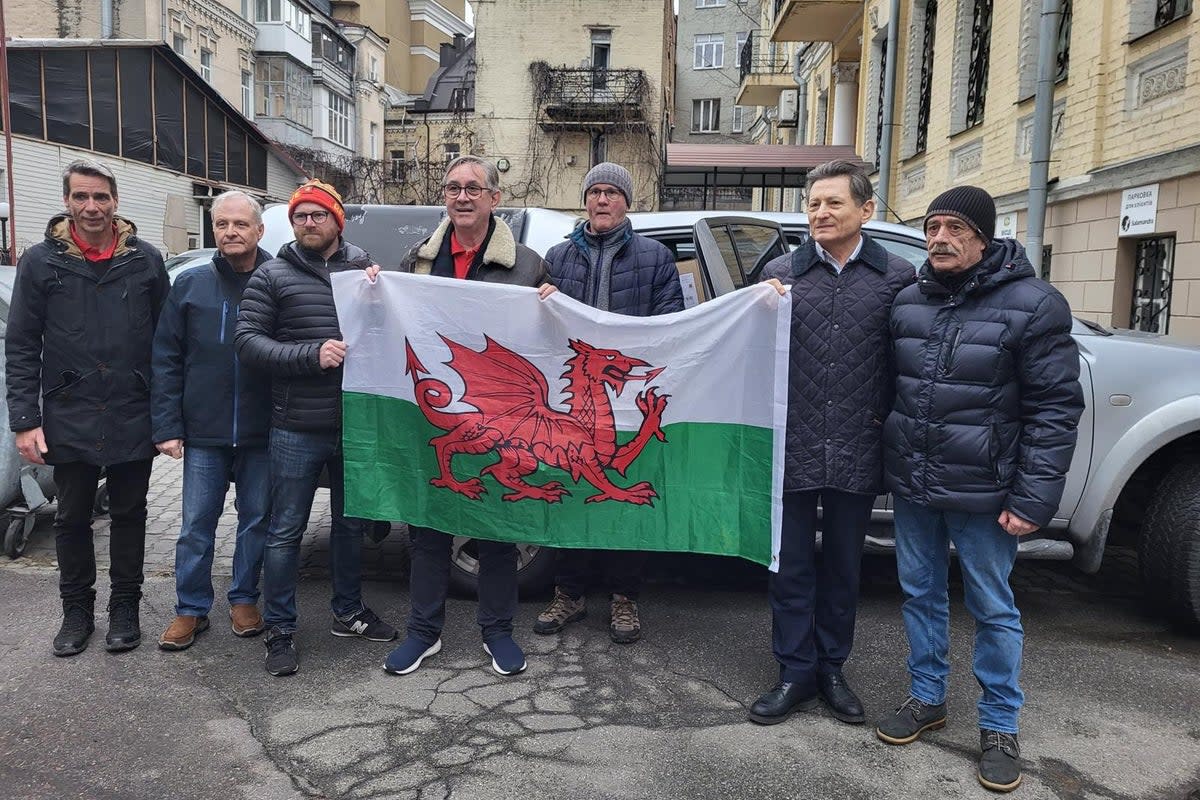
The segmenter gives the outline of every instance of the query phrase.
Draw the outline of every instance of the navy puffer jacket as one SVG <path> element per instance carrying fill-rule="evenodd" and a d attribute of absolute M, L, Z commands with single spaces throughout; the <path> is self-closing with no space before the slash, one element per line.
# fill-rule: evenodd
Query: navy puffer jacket
<path fill-rule="evenodd" d="M 993 514 L 1006 510 L 1042 527 L 1050 522 L 1060 502 L 1083 408 L 1078 348 L 1070 334 L 1072 321 L 1069 305 L 1058 291 L 1036 277 L 1021 245 L 1014 240 L 993 240 L 973 276 L 954 295 L 938 282 L 928 262 L 922 267 L 917 284 L 902 291 L 894 303 L 890 324 L 898 376 L 895 404 L 884 426 L 885 480 L 890 491 L 911 501 L 937 509 Z"/>
<path fill-rule="evenodd" d="M 913 266 L 864 234 L 860 253 L 839 273 L 821 259 L 811 239 L 792 253 L 776 258 L 764 267 L 760 280 L 775 278 L 792 287 L 784 491 L 797 491 L 830 488 L 848 492 L 877 494 L 882 491 L 882 425 L 891 407 L 894 382 L 888 326 L 891 306 L 898 293 L 916 279 Z"/>
<path fill-rule="evenodd" d="M 627 234 L 617 246 L 618 251 L 612 262 L 609 311 L 634 316 L 652 316 L 684 310 L 683 296 L 674 259 L 669 249 L 657 241 L 638 234 L 627 228 Z M 546 255 L 551 283 L 575 300 L 585 301 L 587 282 L 597 280 L 590 265 L 583 233 L 585 222 L 576 227 L 567 240 L 550 248 Z"/>

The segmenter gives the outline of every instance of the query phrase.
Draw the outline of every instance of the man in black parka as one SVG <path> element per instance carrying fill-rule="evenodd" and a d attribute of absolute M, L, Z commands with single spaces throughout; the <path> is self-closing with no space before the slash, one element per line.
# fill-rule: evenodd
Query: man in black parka
<path fill-rule="evenodd" d="M 1011 792 L 1021 781 L 1017 717 L 1024 698 L 1018 684 L 1024 636 L 1009 580 L 1020 538 L 1050 524 L 1060 502 L 1084 405 L 1069 305 L 1057 290 L 1037 278 L 1020 242 L 993 238 L 996 213 L 993 199 L 981 188 L 960 185 L 932 200 L 924 221 L 928 256 L 916 284 L 896 298 L 890 324 L 897 370 L 896 403 L 884 426 L 886 482 L 894 497 L 898 573 L 905 596 L 903 614 L 909 646 L 910 696 L 877 726 L 877 737 L 890 744 L 907 744 L 945 724 L 949 642 L 948 568 L 950 543 L 954 545 L 962 572 L 966 607 L 975 619 L 974 674 L 982 690 L 978 706 L 981 747 L 978 779 L 988 789 Z"/>
<path fill-rule="evenodd" d="M 834 160 L 809 172 L 806 193 L 810 238 L 794 252 L 769 262 L 761 277 L 790 285 L 792 298 L 782 531 L 778 571 L 769 577 L 773 652 L 779 665 L 779 682 L 751 706 L 748 718 L 763 725 L 782 722 L 794 711 L 825 702 L 836 719 L 852 724 L 865 722 L 864 708 L 842 673 L 853 642 L 862 551 L 875 496 L 882 491 L 881 425 L 891 406 L 892 383 L 887 325 L 893 298 L 914 280 L 913 264 L 891 253 L 861 230 L 874 213 L 873 188 L 861 165 Z M 821 511 L 822 557 L 814 553 L 819 504 Z"/>
<path fill-rule="evenodd" d="M 135 224 L 117 215 L 117 182 L 111 171 L 94 161 L 73 161 L 63 174 L 65 212 L 50 218 L 44 241 L 25 252 L 18 265 L 6 337 L 8 407 L 18 450 L 28 462 L 53 464 L 58 506 L 54 522 L 64 620 L 53 642 L 53 654 L 66 657 L 83 651 L 93 630 L 96 569 L 91 519 L 101 469 L 105 470 L 111 515 L 109 624 L 105 649 L 115 652 L 133 649 L 141 640 L 139 613 L 146 527 L 146 499 L 155 447 L 151 438 L 150 389 L 152 337 L 170 283 L 159 251 L 137 237 Z"/>

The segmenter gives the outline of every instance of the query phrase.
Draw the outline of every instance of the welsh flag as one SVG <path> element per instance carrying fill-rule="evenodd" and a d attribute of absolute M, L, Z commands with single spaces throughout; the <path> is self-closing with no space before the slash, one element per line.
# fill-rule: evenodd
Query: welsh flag
<path fill-rule="evenodd" d="M 358 271 L 333 275 L 334 295 L 348 352 L 343 377 L 346 514 L 370 519 L 401 520 L 458 535 L 562 547 L 691 552 L 739 556 L 776 568 L 779 549 L 790 299 L 767 286 L 749 287 L 680 313 L 645 319 L 595 310 L 558 293 L 541 302 L 534 289 L 386 272 L 373 285 Z"/>

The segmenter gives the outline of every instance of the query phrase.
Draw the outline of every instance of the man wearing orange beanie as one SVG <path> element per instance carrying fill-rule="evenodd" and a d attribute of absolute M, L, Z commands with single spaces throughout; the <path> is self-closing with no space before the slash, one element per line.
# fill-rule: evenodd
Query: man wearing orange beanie
<path fill-rule="evenodd" d="M 342 365 L 347 348 L 340 331 L 330 281 L 332 272 L 367 268 L 372 262 L 366 251 L 341 239 L 345 216 L 340 196 L 332 186 L 312 179 L 295 191 L 288 205 L 296 241 L 283 246 L 278 257 L 258 267 L 242 298 L 235 340 L 236 352 L 246 365 L 271 373 L 273 406 L 269 448 L 272 477 L 272 518 L 267 537 L 263 571 L 264 619 L 268 628 L 266 670 L 274 676 L 289 675 L 298 670 L 298 655 L 292 638 L 297 628 L 296 591 L 300 541 L 306 527 L 321 471 L 328 469 L 332 518 L 330 541 L 332 635 L 390 642 L 397 632 L 364 605 L 361 595 L 361 544 L 366 522 L 343 514 L 344 477 L 341 444 L 341 399 Z"/>

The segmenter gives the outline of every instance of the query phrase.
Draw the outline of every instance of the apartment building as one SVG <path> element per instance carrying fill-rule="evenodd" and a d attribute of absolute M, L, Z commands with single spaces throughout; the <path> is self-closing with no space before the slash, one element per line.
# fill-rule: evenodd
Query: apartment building
<path fill-rule="evenodd" d="M 1161 332 L 1200 342 L 1200 129 L 1194 123 L 1200 96 L 1200 21 L 1190 0 L 1101 0 L 1085 3 L 1062 0 L 1053 39 L 1054 75 L 1049 202 L 1041 264 L 1042 275 L 1061 289 L 1077 315 L 1108 325 Z M 969 183 L 986 187 L 998 200 L 998 233 L 1023 239 L 1026 233 L 1041 0 L 917 0 L 900 4 L 900 17 L 892 21 L 887 0 L 779 0 L 773 3 L 769 37 L 778 42 L 805 42 L 800 69 L 805 138 L 839 140 L 849 134 L 864 160 L 877 164 L 884 136 L 890 136 L 896 164 L 886 180 L 890 219 L 918 222 L 931 198 L 950 185 Z M 891 25 L 898 28 L 892 127 L 885 126 L 887 35 Z"/>

